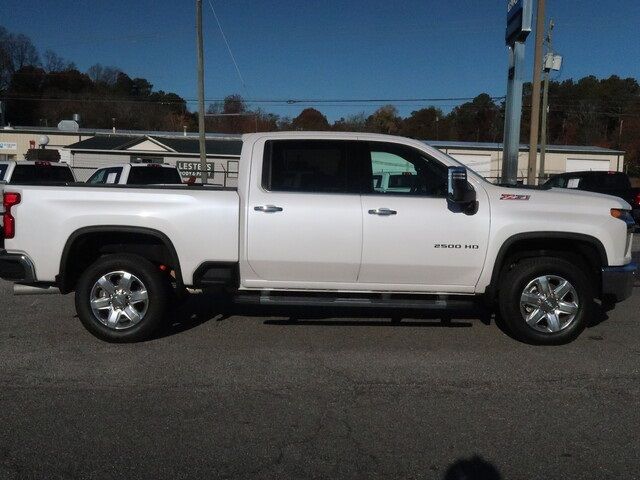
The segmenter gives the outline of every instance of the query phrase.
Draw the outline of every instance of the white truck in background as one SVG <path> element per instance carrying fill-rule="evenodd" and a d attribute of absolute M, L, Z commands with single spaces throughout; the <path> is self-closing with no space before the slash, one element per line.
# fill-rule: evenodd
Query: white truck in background
<path fill-rule="evenodd" d="M 146 339 L 160 327 L 173 289 L 223 287 L 239 301 L 289 305 L 347 305 L 391 307 L 446 308 L 479 299 L 494 307 L 515 337 L 536 344 L 561 344 L 576 338 L 594 315 L 594 298 L 611 304 L 631 296 L 636 268 L 631 255 L 633 223 L 629 204 L 618 198 L 581 191 L 510 188 L 491 184 L 445 154 L 421 142 L 399 137 L 361 133 L 280 132 L 244 135 L 237 189 L 200 186 L 128 186 L 124 185 L 12 186 L 4 190 L 5 224 L 10 224 L 0 245 L 0 277 L 37 288 L 57 288 L 63 293 L 75 292 L 76 309 L 84 327 L 101 339 L 118 342 Z M 375 187 L 378 163 L 401 165 L 411 176 L 391 191 Z"/>
<path fill-rule="evenodd" d="M 95 171 L 87 181 L 87 183 L 97 185 L 109 184 L 116 185 L 124 185 L 183 184 L 182 176 L 179 170 L 174 166 L 158 163 L 127 163 L 103 167 Z"/>

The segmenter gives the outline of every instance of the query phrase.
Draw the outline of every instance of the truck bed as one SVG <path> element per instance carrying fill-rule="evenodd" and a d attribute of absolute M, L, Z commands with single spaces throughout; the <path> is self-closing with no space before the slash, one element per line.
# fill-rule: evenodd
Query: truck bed
<path fill-rule="evenodd" d="M 195 270 L 204 260 L 214 262 L 238 262 L 238 243 L 240 197 L 235 189 L 203 186 L 144 186 L 69 184 L 64 186 L 4 185 L 3 190 L 21 193 L 21 203 L 15 208 L 16 224 L 16 235 L 14 239 L 6 239 L 4 249 L 27 254 L 36 266 L 36 277 L 39 282 L 53 282 L 60 269 L 60 263 L 67 240 L 76 232 L 94 227 L 117 226 L 155 230 L 171 240 L 180 261 L 182 277 L 186 284 L 190 284 Z"/>

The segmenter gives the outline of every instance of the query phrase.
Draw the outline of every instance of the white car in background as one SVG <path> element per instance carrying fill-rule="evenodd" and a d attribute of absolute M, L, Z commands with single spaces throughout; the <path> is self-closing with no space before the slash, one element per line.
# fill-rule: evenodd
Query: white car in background
<path fill-rule="evenodd" d="M 93 173 L 86 183 L 97 185 L 103 184 L 118 185 L 148 185 L 159 184 L 170 185 L 183 183 L 181 172 L 176 167 L 169 165 L 157 163 L 130 163 L 104 167 L 99 169 Z"/>

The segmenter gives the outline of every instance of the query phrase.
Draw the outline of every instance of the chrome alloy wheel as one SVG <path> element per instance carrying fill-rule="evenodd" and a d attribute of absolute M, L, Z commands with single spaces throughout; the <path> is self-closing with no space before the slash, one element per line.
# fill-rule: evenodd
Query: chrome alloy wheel
<path fill-rule="evenodd" d="M 573 322 L 580 309 L 578 294 L 572 284 L 564 278 L 554 275 L 545 275 L 536 278 L 528 283 L 521 294 L 520 307 L 521 314 L 528 325 L 535 330 L 546 333 L 556 333 L 568 328 Z"/>
<path fill-rule="evenodd" d="M 116 330 L 122 330 L 133 327 L 143 319 L 147 311 L 149 303 L 147 288 L 139 278 L 127 271 L 114 271 L 104 275 L 95 282 L 90 294 L 90 303 L 94 316 L 106 327 Z"/>

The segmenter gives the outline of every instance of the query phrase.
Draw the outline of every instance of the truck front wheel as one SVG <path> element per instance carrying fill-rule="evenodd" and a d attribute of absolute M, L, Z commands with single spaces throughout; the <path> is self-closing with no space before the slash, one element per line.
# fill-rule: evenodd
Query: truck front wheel
<path fill-rule="evenodd" d="M 143 257 L 125 254 L 116 254 L 102 257 L 89 267 L 81 276 L 78 283 L 75 296 L 76 309 L 80 319 L 89 332 L 100 339 L 111 342 L 133 342 L 147 339 L 155 333 L 162 323 L 170 294 L 167 279 L 157 267 Z"/>
<path fill-rule="evenodd" d="M 499 299 L 499 308 L 503 323 L 516 338 L 528 343 L 550 345 L 564 344 L 574 340 L 585 328 L 594 311 L 594 290 L 592 281 L 580 266 L 558 257 L 527 258 L 515 264 L 504 274 L 500 284 Z"/>

